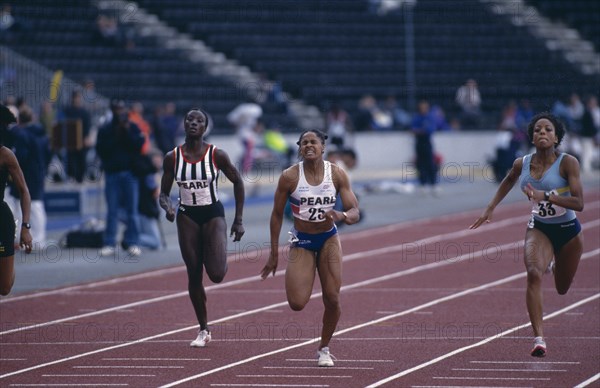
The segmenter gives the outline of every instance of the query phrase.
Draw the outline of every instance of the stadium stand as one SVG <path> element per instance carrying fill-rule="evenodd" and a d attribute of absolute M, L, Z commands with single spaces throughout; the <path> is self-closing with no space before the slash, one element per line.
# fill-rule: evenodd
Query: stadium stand
<path fill-rule="evenodd" d="M 553 20 L 562 22 L 577 30 L 583 36 L 588 40 L 592 41 L 595 47 L 596 51 L 600 50 L 600 3 L 583 0 L 557 1 L 547 0 L 527 0 L 527 3 L 534 6 L 542 13 Z"/>
<path fill-rule="evenodd" d="M 141 0 L 135 3 L 182 33 L 187 33 L 252 70 L 280 83 L 286 93 L 325 110 L 329 102 L 336 101 L 350 112 L 355 111 L 360 97 L 370 93 L 380 99 L 392 93 L 406 107 L 409 89 L 406 79 L 406 28 L 404 7 L 383 15 L 372 12 L 369 0 L 202 0 Z M 536 109 L 550 108 L 555 100 L 577 90 L 580 94 L 597 93 L 598 75 L 584 75 L 558 53 L 546 49 L 543 42 L 529 34 L 526 28 L 513 25 L 506 18 L 491 12 L 487 3 L 475 0 L 418 0 L 412 12 L 414 23 L 415 73 L 414 85 L 417 95 L 443 107 L 449 115 L 456 113 L 454 99 L 457 88 L 471 77 L 478 81 L 489 126 L 494 128 L 503 106 L 510 100 L 529 99 Z M 71 79 L 93 78 L 100 93 L 108 97 L 142 101 L 150 113 L 154 105 L 168 101 L 175 101 L 179 108 L 201 105 L 213 114 L 217 128 L 224 131 L 232 130 L 225 118 L 226 113 L 245 98 L 243 89 L 207 73 L 200 67 L 180 57 L 176 51 L 163 48 L 155 38 L 135 36 L 133 48 L 103 46 L 93 42 L 92 32 L 98 9 L 87 2 L 59 2 L 50 4 L 40 0 L 19 2 L 13 8 L 28 21 L 30 27 L 17 42 L 9 42 L 10 47 L 52 69 L 63 69 Z M 590 36 L 597 39 L 597 13 L 587 12 L 583 1 L 559 2 L 538 0 L 529 2 L 551 14 L 564 16 L 579 28 L 590 29 Z M 267 107 L 267 121 L 277 121 L 285 127 L 294 125 L 281 107 L 276 104 Z M 569 4 L 559 10 L 556 3 Z"/>

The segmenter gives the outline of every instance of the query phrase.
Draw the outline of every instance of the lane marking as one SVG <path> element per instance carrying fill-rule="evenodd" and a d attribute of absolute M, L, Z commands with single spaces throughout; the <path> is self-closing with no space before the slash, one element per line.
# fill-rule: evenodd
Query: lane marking
<path fill-rule="evenodd" d="M 534 377 L 530 378 L 526 377 L 519 378 L 499 377 L 452 377 L 434 376 L 433 379 L 444 380 L 496 380 L 503 381 L 501 380 L 514 381 L 520 380 L 531 381 L 550 381 L 550 378 Z"/>
<path fill-rule="evenodd" d="M 555 373 L 563 373 L 568 371 L 566 369 L 550 370 L 552 369 L 544 370 L 522 369 L 509 369 L 497 368 L 499 369 L 493 368 L 453 368 L 450 370 L 457 371 L 482 371 L 487 372 L 491 371 L 500 372 L 527 372 L 542 373 L 546 372 Z"/>
<path fill-rule="evenodd" d="M 176 293 L 148 299 L 77 315 L 17 328 L 1 331 L 0 336 L 28 330 L 32 330 L 55 324 L 91 317 L 121 310 L 153 303 L 162 302 L 181 297 L 188 297 L 188 291 L 182 291 Z M 366 257 L 373 257 L 380 254 L 392 253 L 404 249 L 406 246 L 419 245 L 451 239 L 471 234 L 472 231 L 466 230 L 470 232 L 461 231 L 442 234 L 426 238 L 409 243 L 403 243 L 368 251 L 364 251 L 346 255 L 343 262 L 351 261 Z M 205 287 L 206 292 L 239 285 L 262 280 L 257 275 L 248 277 L 212 285 Z M 515 217 L 489 225 L 485 228 L 476 229 L 474 232 L 485 230 L 491 230 L 500 228 L 506 226 L 511 226 L 516 219 L 523 220 L 523 217 Z M 594 227 L 589 225 L 595 223 L 600 225 L 600 220 L 596 220 L 582 225 L 588 227 Z M 278 271 L 274 276 L 283 276 L 285 271 Z M 510 247 L 510 244 L 505 244 L 504 247 Z M 495 249 L 501 249 L 500 247 L 494 246 Z M 521 245 L 524 243 L 519 240 Z"/>
<path fill-rule="evenodd" d="M 47 290 L 25 295 L 13 296 L 6 298 L 0 298 L 0 304 L 8 303 L 35 298 L 44 297 L 64 293 L 69 293 L 73 291 L 89 289 L 103 286 L 110 285 L 152 277 L 161 276 L 176 272 L 185 271 L 185 265 L 178 265 L 175 267 L 167 268 L 150 271 L 139 274 L 129 275 L 101 281 L 51 290 Z M 409 220 L 391 225 L 381 226 L 365 230 L 344 234 L 344 239 L 365 238 L 363 237 L 372 238 L 373 234 L 392 232 L 409 227 L 413 228 L 416 225 L 442 219 L 449 220 L 456 218 L 460 219 L 466 217 L 464 214 L 472 213 L 477 214 L 481 213 L 480 209 L 470 211 L 457 213 L 448 215 L 417 220 Z M 517 208 L 522 207 L 522 203 L 512 203 L 505 205 L 504 210 L 513 212 L 512 208 Z M 586 205 L 586 210 L 594 209 L 600 207 L 600 201 L 594 201 Z M 233 262 L 239 259 L 235 256 L 230 256 L 227 262 Z M 502 220 L 488 225 L 483 230 L 488 230 Z M 471 233 L 477 233 L 481 228 L 471 231 Z M 512 220 L 521 219 L 523 217 L 513 217 Z"/>
<path fill-rule="evenodd" d="M 197 329 L 197 325 L 193 325 L 139 339 L 134 341 L 103 348 L 40 364 L 0 375 L 0 379 L 57 364 L 116 349 L 141 343 L 167 336 L 190 330 Z M 400 316 L 412 313 L 446 301 L 454 299 L 467 294 L 512 281 L 525 276 L 524 272 L 506 278 L 435 300 L 425 304 L 388 317 L 383 317 L 369 323 L 360 325 L 346 329 L 334 334 L 335 335 L 344 333 Z M 458 262 L 456 259 L 449 262 L 439 262 L 417 267 L 422 269 L 411 269 L 369 280 L 342 287 L 343 290 L 359 287 L 363 285 L 391 279 L 420 271 L 445 265 L 453 264 Z M 215 373 L 223 369 L 227 369 L 248 362 L 302 346 L 314 343 L 320 340 L 320 337 L 294 345 L 266 353 L 212 370 L 209 374 Z M 209 324 L 214 324 L 241 317 L 254 314 L 263 311 L 287 305 L 287 301 L 285 301 L 231 316 L 218 319 Z M 592 257 L 600 252 L 600 248 L 582 255 L 582 260 Z M 321 296 L 320 292 L 311 295 L 311 299 Z M 192 379 L 197 378 L 192 375 Z M 514 242 L 506 245 L 515 244 Z M 184 382 L 188 380 L 180 380 Z"/>
<path fill-rule="evenodd" d="M 332 335 L 336 336 L 389 320 L 442 303 L 473 293 L 510 282 L 525 277 L 527 273 L 523 272 L 514 275 L 457 293 L 443 297 L 395 314 L 370 321 L 341 330 Z M 250 357 L 239 361 L 221 366 L 217 368 L 163 385 L 161 388 L 166 388 L 176 386 L 212 374 L 257 360 L 294 349 L 320 341 L 320 337 L 311 340 Z M 470 346 L 458 349 L 453 352 L 430 361 L 431 362 L 410 369 L 406 374 L 429 365 L 437 362 L 475 346 L 475 345 L 489 342 L 499 336 L 494 336 Z M 550 319 L 551 317 L 570 310 L 590 301 L 599 298 L 600 293 L 571 305 L 570 308 L 560 310 L 545 317 L 545 319 Z M 582 255 L 582 260 L 595 256 L 600 252 L 600 248 Z M 530 323 L 528 323 L 506 331 L 500 334 L 508 334 L 530 325 Z M 395 375 L 384 380 L 380 380 L 384 383 L 396 379 Z"/>
<path fill-rule="evenodd" d="M 522 329 L 531 326 L 530 322 L 517 326 L 473 344 L 465 346 L 435 358 L 429 361 L 403 371 L 384 379 L 378 381 L 368 386 L 367 388 L 376 387 L 397 379 L 416 371 L 437 363 L 453 356 L 474 348 L 481 346 L 506 335 Z M 542 320 L 546 321 L 552 318 L 560 315 L 589 302 L 596 300 L 600 298 L 600 293 L 591 296 L 566 307 L 544 316 Z M 526 276 L 522 273 L 522 277 Z"/>
<path fill-rule="evenodd" d="M 594 376 L 591 377 L 583 382 L 578 384 L 575 388 L 582 388 L 587 386 L 599 380 L 600 378 L 600 373 L 599 373 Z"/>
<path fill-rule="evenodd" d="M 43 374 L 42 377 L 156 377 L 156 375 L 152 374 Z"/>
<path fill-rule="evenodd" d="M 190 326 L 178 329 L 129 342 L 95 350 L 52 361 L 7 373 L 3 375 L 0 375 L 0 379 L 34 370 L 48 366 L 57 364 L 116 349 L 141 343 L 178 333 L 190 330 L 197 329 L 197 325 Z M 229 320 L 238 318 L 242 316 L 254 314 L 259 312 L 287 305 L 287 301 L 248 311 L 248 312 L 222 318 L 210 323 L 213 324 Z M 278 350 L 261 355 L 259 355 L 257 359 L 298 347 L 317 342 L 320 338 L 315 339 L 303 342 L 292 347 L 282 348 L 285 350 Z M 600 252 L 600 248 L 582 255 L 582 260 L 591 257 Z M 414 308 L 407 310 L 406 314 L 426 308 L 438 303 L 426 303 L 422 308 Z M 524 277 L 526 273 L 521 273 L 507 278 L 506 284 L 516 278 Z M 348 289 L 352 286 L 357 287 L 364 283 L 368 283 L 368 280 L 348 286 L 343 286 L 342 289 Z M 373 279 L 372 282 L 376 282 L 376 279 L 386 278 L 386 280 L 392 275 L 387 275 L 382 277 Z M 321 292 L 311 295 L 311 299 L 316 297 L 321 296 Z M 446 297 L 437 300 L 443 301 L 453 299 L 453 298 Z M 377 323 L 387 319 L 384 317 L 373 322 Z M 412 273 L 412 269 L 408 271 L 402 271 L 399 273 Z M 464 291 L 454 295 L 461 295 L 465 293 Z M 494 285 L 497 283 L 503 284 L 497 282 L 487 283 Z M 230 364 L 226 369 L 235 366 Z M 440 266 L 442 262 L 438 262 L 436 266 Z M 421 266 L 430 268 L 431 265 Z M 481 286 L 471 290 L 478 290 Z M 250 361 L 254 360 L 251 357 Z"/>

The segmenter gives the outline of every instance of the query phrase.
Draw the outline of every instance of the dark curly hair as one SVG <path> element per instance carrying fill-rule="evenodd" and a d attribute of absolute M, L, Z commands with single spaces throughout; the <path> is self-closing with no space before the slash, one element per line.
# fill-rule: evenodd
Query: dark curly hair
<path fill-rule="evenodd" d="M 548 112 L 541 112 L 532 118 L 528 125 L 528 136 L 530 141 L 533 142 L 533 134 L 535 125 L 538 121 L 542 119 L 546 119 L 550 121 L 554 127 L 557 138 L 556 148 L 561 144 L 562 140 L 566 133 L 566 128 L 563 122 L 559 118 L 552 114 Z"/>
<path fill-rule="evenodd" d="M 296 143 L 298 145 L 300 145 L 301 140 L 304 135 L 310 132 L 311 132 L 317 135 L 317 137 L 319 137 L 323 145 L 328 137 L 325 133 L 317 129 L 309 129 L 304 131 L 300 134 L 299 139 Z"/>
<path fill-rule="evenodd" d="M 316 129 L 307 129 L 309 130 L 305 130 L 300 134 L 299 139 L 296 143 L 299 146 L 304 135 L 311 132 L 315 134 L 321 141 L 321 142 L 324 146 L 326 140 L 328 137 L 325 133 L 320 130 Z M 300 149 L 298 149 L 298 158 L 301 159 Z"/>

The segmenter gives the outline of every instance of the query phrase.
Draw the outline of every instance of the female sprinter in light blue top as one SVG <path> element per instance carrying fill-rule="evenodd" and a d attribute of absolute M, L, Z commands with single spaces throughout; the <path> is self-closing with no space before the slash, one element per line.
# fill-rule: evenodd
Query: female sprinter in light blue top
<path fill-rule="evenodd" d="M 328 344 L 334 332 L 341 313 L 339 295 L 341 284 L 342 252 L 335 222 L 350 224 L 358 222 L 360 218 L 357 199 L 351 189 L 349 178 L 345 171 L 336 165 L 324 160 L 326 134 L 316 130 L 309 130 L 302 133 L 298 142 L 300 162 L 285 170 L 280 177 L 274 198 L 274 204 L 270 221 L 270 243 L 271 249 L 268 261 L 260 273 L 263 279 L 276 272 L 278 260 L 279 239 L 286 202 L 289 198 L 294 216 L 294 226 L 290 233 L 291 246 L 285 276 L 286 293 L 289 305 L 295 311 L 301 311 L 309 301 L 317 270 L 322 287 L 324 308 L 323 323 L 320 345 L 317 354 L 319 366 L 329 367 L 334 365 Z M 343 203 L 343 211 L 333 210 L 338 192 Z"/>
<path fill-rule="evenodd" d="M 527 272 L 526 303 L 535 338 L 531 355 L 535 357 L 544 357 L 546 353 L 546 344 L 543 337 L 542 320 L 542 292 L 541 285 L 542 275 L 546 272 L 553 272 L 557 292 L 562 295 L 567 293 L 574 277 L 583 251 L 583 235 L 574 211 L 582 211 L 584 206 L 579 164 L 575 157 L 558 151 L 557 149 L 565 133 L 564 125 L 554 116 L 548 113 L 541 113 L 532 118 L 528 127 L 529 137 L 535 147 L 535 152 L 515 160 L 512 168 L 501 183 L 494 197 L 484 212 L 469 228 L 474 229 L 483 223 L 491 221 L 494 209 L 519 180 L 521 189 L 532 203 L 532 216 L 528 224 L 525 237 L 525 264 Z"/>

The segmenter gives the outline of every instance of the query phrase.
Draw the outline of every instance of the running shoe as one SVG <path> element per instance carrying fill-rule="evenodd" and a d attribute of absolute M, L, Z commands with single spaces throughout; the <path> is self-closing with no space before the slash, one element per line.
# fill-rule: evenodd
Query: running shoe
<path fill-rule="evenodd" d="M 209 343 L 211 339 L 211 335 L 209 331 L 207 330 L 200 330 L 196 339 L 190 343 L 191 348 L 192 347 L 205 347 L 207 343 Z"/>
<path fill-rule="evenodd" d="M 127 252 L 128 256 L 139 256 L 141 253 L 142 252 L 139 246 L 135 245 L 132 245 L 127 248 Z"/>
<path fill-rule="evenodd" d="M 535 337 L 534 342 L 534 346 L 531 352 L 531 356 L 536 357 L 545 357 L 546 353 L 546 344 L 542 337 Z"/>
<path fill-rule="evenodd" d="M 113 246 L 105 246 L 100 249 L 100 256 L 106 257 L 107 256 L 112 256 L 114 255 L 116 250 L 115 249 Z"/>
<path fill-rule="evenodd" d="M 330 367 L 334 366 L 334 362 L 332 361 L 336 358 L 334 356 L 330 354 L 329 349 L 328 347 L 323 347 L 323 348 L 317 351 L 318 361 L 318 366 L 321 367 Z"/>
<path fill-rule="evenodd" d="M 553 259 L 548 265 L 547 269 L 545 271 L 546 274 L 554 274 L 555 268 L 555 260 Z"/>

